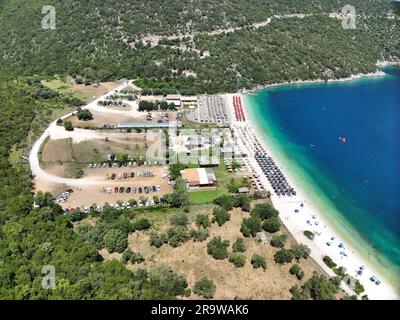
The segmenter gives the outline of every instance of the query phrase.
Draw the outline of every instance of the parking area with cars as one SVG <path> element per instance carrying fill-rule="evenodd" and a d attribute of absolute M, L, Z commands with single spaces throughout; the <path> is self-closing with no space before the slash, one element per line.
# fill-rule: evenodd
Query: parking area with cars
<path fill-rule="evenodd" d="M 129 169 L 126 167 L 110 166 L 102 167 L 94 169 L 86 170 L 86 177 L 104 177 L 104 184 L 100 185 L 90 185 L 73 189 L 73 193 L 70 193 L 66 201 L 59 203 L 64 209 L 74 208 L 78 207 L 83 210 L 97 207 L 101 208 L 106 203 L 121 207 L 118 203 L 122 204 L 126 207 L 130 206 L 128 201 L 133 200 L 138 201 L 141 199 L 146 199 L 145 203 L 137 204 L 137 206 L 151 206 L 154 200 L 154 196 L 159 199 L 165 194 L 169 193 L 174 189 L 168 177 L 168 166 L 164 165 L 143 166 Z"/>

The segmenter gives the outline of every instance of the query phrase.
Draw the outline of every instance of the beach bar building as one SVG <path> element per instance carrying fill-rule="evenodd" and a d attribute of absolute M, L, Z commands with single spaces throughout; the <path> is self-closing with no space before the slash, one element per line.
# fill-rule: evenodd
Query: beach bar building
<path fill-rule="evenodd" d="M 188 168 L 181 171 L 182 179 L 186 182 L 189 189 L 193 189 L 205 187 L 210 187 L 215 186 L 216 181 L 216 177 L 214 172 L 212 168 Z"/>

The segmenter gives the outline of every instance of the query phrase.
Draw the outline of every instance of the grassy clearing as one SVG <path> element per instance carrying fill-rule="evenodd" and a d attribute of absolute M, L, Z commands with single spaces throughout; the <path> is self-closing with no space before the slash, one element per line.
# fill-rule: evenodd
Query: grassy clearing
<path fill-rule="evenodd" d="M 191 202 L 193 204 L 203 204 L 212 203 L 215 199 L 224 194 L 228 194 L 227 190 L 222 190 L 216 189 L 218 190 L 208 190 L 194 191 L 189 193 Z"/>
<path fill-rule="evenodd" d="M 221 161 L 220 165 L 214 168 L 214 170 L 217 180 L 217 190 L 205 190 L 193 191 L 189 193 L 192 204 L 201 204 L 212 203 L 215 199 L 224 194 L 229 194 L 228 190 L 227 185 L 231 179 L 236 175 L 228 173 L 224 162 Z"/>
<path fill-rule="evenodd" d="M 77 98 L 83 101 L 87 101 L 88 100 L 86 96 L 80 93 L 73 90 L 72 85 L 70 82 L 64 82 L 58 79 L 53 79 L 55 80 L 47 81 L 43 81 L 43 85 L 61 94 L 76 98 Z"/>

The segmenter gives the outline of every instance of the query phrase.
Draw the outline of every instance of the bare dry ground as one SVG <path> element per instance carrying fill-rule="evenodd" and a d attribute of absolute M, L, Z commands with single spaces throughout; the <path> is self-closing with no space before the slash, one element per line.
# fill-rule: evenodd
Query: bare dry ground
<path fill-rule="evenodd" d="M 75 116 L 68 117 L 66 120 L 70 121 L 74 127 L 81 128 L 96 128 L 100 126 L 109 125 L 116 125 L 122 123 L 157 123 L 159 119 L 159 112 L 152 112 L 153 116 L 151 121 L 146 121 L 147 112 L 141 112 L 139 117 L 135 117 L 128 114 L 104 113 L 93 110 L 90 111 L 93 115 L 93 120 L 84 121 L 79 119 Z M 163 112 L 163 114 L 167 113 L 170 121 L 176 121 L 176 116 L 177 112 L 171 112 Z M 109 109 L 126 111 L 126 108 L 109 108 Z M 105 109 L 108 107 L 104 107 Z"/>
<path fill-rule="evenodd" d="M 147 261 L 140 265 L 128 265 L 129 270 L 144 267 L 153 267 L 163 263 L 171 265 L 175 271 L 187 277 L 190 289 L 203 275 L 213 279 L 216 286 L 216 293 L 213 299 L 291 299 L 289 290 L 293 285 L 302 283 L 288 272 L 292 264 L 278 265 L 273 262 L 273 255 L 278 250 L 268 245 L 262 245 L 252 238 L 245 238 L 246 250 L 246 265 L 241 268 L 237 268 L 227 260 L 214 260 L 207 252 L 207 242 L 214 236 L 220 236 L 224 239 L 229 240 L 232 246 L 237 237 L 241 237 L 240 226 L 243 217 L 247 217 L 249 214 L 236 209 L 231 212 L 231 219 L 221 227 L 214 223 L 210 229 L 210 238 L 203 242 L 196 242 L 190 241 L 177 248 L 165 245 L 158 249 L 149 245 L 149 232 L 136 232 L 129 235 L 129 246 L 132 250 L 141 252 Z M 299 264 L 305 273 L 304 280 L 308 279 L 314 271 L 323 272 L 312 259 L 302 260 Z M 261 254 L 267 258 L 267 270 L 254 269 L 249 261 L 254 253 Z M 149 218 L 154 221 L 156 229 L 164 230 L 169 226 L 166 221 L 154 216 Z M 205 207 L 195 213 L 211 213 L 211 207 Z M 293 238 L 289 237 L 286 247 L 294 243 Z M 197 295 L 192 294 L 190 299 L 200 299 Z M 284 229 L 282 233 L 289 234 Z M 106 254 L 102 257 L 109 258 Z"/>
<path fill-rule="evenodd" d="M 110 204 L 115 204 L 119 201 L 127 202 L 132 199 L 138 200 L 142 196 L 150 199 L 154 196 L 162 197 L 163 195 L 172 191 L 172 186 L 168 184 L 168 180 L 160 177 L 168 172 L 168 168 L 165 166 L 149 167 L 143 166 L 138 168 L 123 168 L 111 168 L 91 169 L 87 175 L 88 177 L 93 176 L 104 176 L 104 185 L 97 185 L 87 186 L 83 188 L 75 189 L 73 194 L 69 198 L 66 203 L 62 204 L 63 208 L 71 208 L 89 206 L 93 204 L 103 205 L 107 202 Z M 152 186 L 155 185 L 160 185 L 160 191 L 152 192 L 147 194 L 143 193 L 138 193 L 138 191 L 134 194 L 132 192 L 114 193 L 114 187 L 124 187 L 126 191 L 127 186 L 128 187 L 144 188 L 144 186 Z M 154 173 L 154 177 L 136 177 L 132 178 L 111 180 L 110 177 L 112 173 L 121 174 L 125 172 L 131 173 L 129 172 L 136 172 L 150 171 Z M 111 188 L 112 190 L 110 194 L 106 193 L 107 188 Z"/>
<path fill-rule="evenodd" d="M 110 125 L 116 125 L 120 123 L 130 122 L 134 122 L 138 120 L 133 117 L 129 116 L 125 114 L 103 113 L 91 110 L 93 116 L 93 120 L 84 121 L 77 118 L 79 117 L 73 116 L 69 117 L 69 118 L 65 120 L 70 120 L 73 126 L 78 128 L 97 127 L 102 126 L 107 124 Z M 146 114 L 143 114 L 142 121 L 144 121 L 146 117 Z"/>

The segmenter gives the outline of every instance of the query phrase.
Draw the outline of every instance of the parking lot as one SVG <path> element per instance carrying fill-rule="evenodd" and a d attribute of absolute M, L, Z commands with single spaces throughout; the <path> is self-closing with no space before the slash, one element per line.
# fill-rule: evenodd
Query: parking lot
<path fill-rule="evenodd" d="M 102 206 L 106 203 L 115 204 L 120 201 L 127 203 L 132 199 L 138 200 L 142 197 L 147 197 L 150 203 L 153 196 L 162 197 L 163 195 L 171 192 L 173 188 L 168 179 L 168 167 L 163 165 L 158 166 L 146 166 L 132 167 L 128 166 L 114 167 L 89 168 L 85 169 L 85 177 L 104 176 L 104 185 L 100 186 L 90 186 L 78 188 L 74 188 L 73 192 L 69 194 L 68 199 L 64 202 L 59 204 L 64 208 L 89 207 L 93 205 Z M 114 179 L 111 178 L 115 175 Z"/>

